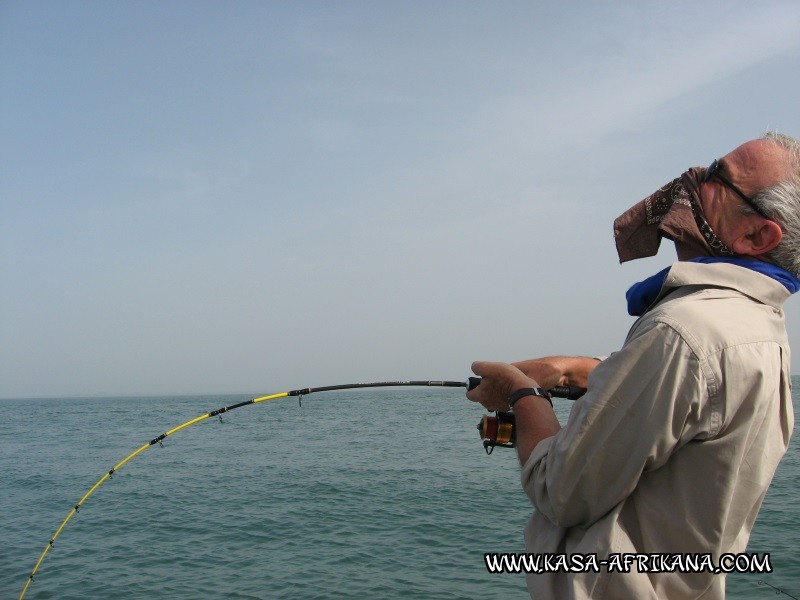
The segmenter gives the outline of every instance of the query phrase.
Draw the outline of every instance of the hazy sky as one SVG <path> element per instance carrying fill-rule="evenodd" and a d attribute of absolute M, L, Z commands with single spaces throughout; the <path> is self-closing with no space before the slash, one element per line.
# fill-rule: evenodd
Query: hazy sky
<path fill-rule="evenodd" d="M 620 346 L 631 323 L 623 296 L 628 286 L 672 262 L 675 250 L 665 242 L 658 257 L 619 266 L 611 234 L 613 218 L 692 165 L 704 165 L 769 128 L 800 136 L 800 5 L 797 1 L 605 2 L 410 1 L 354 2 L 51 1 L 3 0 L 0 14 L 0 397 L 246 392 L 269 393 L 301 387 L 389 379 L 466 379 L 473 359 L 513 360 L 554 353 L 607 354 Z M 800 306 L 794 297 L 786 305 L 796 371 L 800 370 Z"/>

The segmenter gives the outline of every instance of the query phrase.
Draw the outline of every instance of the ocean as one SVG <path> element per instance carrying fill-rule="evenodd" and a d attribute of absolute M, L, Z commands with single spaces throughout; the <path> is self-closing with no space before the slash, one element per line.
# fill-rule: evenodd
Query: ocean
<path fill-rule="evenodd" d="M 499 448 L 487 457 L 475 428 L 484 411 L 464 398 L 464 390 L 441 388 L 385 388 L 311 394 L 302 399 L 284 398 L 241 408 L 175 433 L 129 462 L 87 500 L 54 544 L 26 594 L 28 599 L 181 599 L 214 598 L 253 599 L 399 598 L 503 600 L 528 597 L 523 575 L 488 573 L 483 557 L 486 552 L 525 552 L 521 533 L 532 509 L 519 484 L 519 470 L 514 451 Z M 2 478 L 0 536 L 0 598 L 17 598 L 41 552 L 67 513 L 105 472 L 141 445 L 188 419 L 255 396 L 168 397 L 0 400 L 0 474 Z M 773 573 L 728 575 L 728 598 L 747 599 L 800 597 L 800 558 L 796 546 L 800 521 L 797 479 L 800 474 L 800 452 L 796 434 L 761 510 L 748 551 L 769 554 Z M 572 402 L 555 399 L 559 419 L 565 420 Z"/>

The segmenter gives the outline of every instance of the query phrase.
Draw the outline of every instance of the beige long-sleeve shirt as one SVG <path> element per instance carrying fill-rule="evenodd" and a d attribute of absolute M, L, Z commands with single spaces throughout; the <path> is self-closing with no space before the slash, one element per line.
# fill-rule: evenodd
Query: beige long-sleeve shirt
<path fill-rule="evenodd" d="M 522 485 L 536 509 L 524 532 L 528 553 L 595 554 L 599 562 L 624 553 L 684 553 L 713 556 L 715 566 L 722 554 L 743 552 L 759 509 L 778 464 L 788 445 L 794 422 L 790 392 L 790 359 L 782 305 L 789 295 L 785 287 L 767 276 L 730 264 L 676 263 L 670 270 L 658 299 L 633 326 L 622 349 L 601 363 L 590 376 L 587 394 L 574 404 L 569 420 L 557 435 L 538 443 L 522 470 Z M 634 562 L 631 572 L 541 573 L 527 575 L 528 588 L 533 599 L 724 599 L 725 575 L 710 573 L 639 573 Z"/>

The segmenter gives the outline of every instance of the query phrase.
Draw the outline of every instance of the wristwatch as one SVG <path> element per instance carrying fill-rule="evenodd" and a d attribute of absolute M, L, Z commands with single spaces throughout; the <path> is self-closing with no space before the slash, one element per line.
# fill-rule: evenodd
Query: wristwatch
<path fill-rule="evenodd" d="M 540 387 L 534 387 L 530 388 L 523 388 L 516 391 L 509 396 L 508 400 L 509 408 L 513 408 L 514 404 L 523 397 L 532 395 L 541 397 L 545 399 L 550 403 L 551 407 L 553 406 L 550 395 L 547 391 Z"/>

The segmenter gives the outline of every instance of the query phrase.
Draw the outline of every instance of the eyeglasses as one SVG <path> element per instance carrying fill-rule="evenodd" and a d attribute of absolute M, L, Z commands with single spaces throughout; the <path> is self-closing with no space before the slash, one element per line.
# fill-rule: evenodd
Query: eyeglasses
<path fill-rule="evenodd" d="M 751 208 L 758 214 L 764 218 L 769 219 L 762 209 L 757 206 L 752 199 L 746 195 L 726 177 L 720 172 L 721 168 L 721 164 L 719 159 L 713 161 L 706 171 L 703 182 L 709 182 L 713 177 L 717 179 L 728 188 L 734 192 Z"/>

